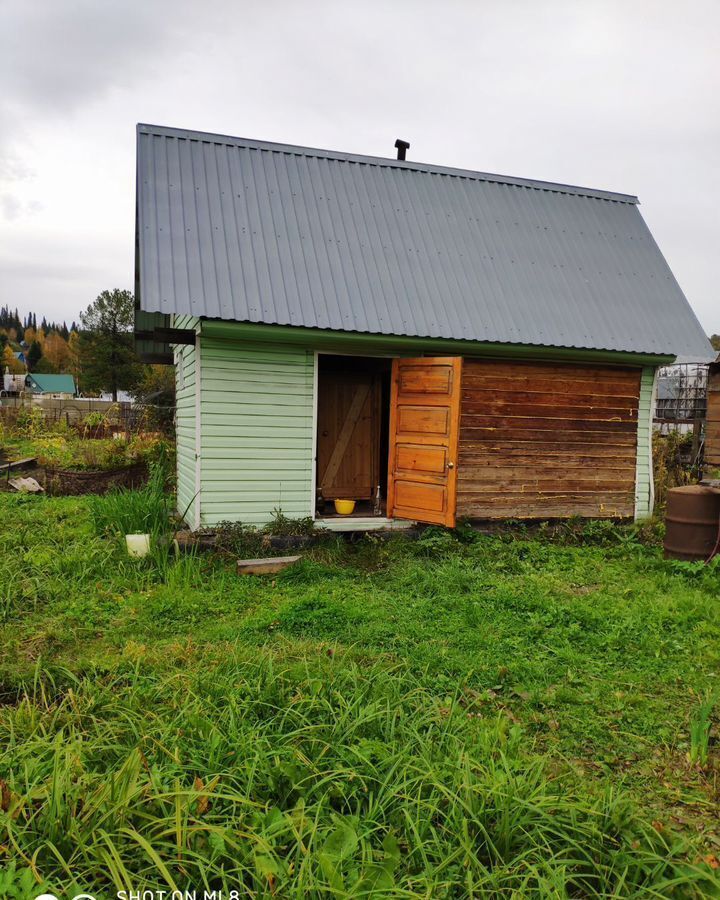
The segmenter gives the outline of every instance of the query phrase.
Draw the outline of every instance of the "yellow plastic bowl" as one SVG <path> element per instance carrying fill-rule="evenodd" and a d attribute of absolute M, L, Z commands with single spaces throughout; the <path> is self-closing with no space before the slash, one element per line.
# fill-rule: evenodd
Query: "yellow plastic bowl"
<path fill-rule="evenodd" d="M 334 502 L 336 512 L 340 515 L 348 515 L 352 514 L 355 508 L 356 502 L 355 500 L 337 499 Z"/>

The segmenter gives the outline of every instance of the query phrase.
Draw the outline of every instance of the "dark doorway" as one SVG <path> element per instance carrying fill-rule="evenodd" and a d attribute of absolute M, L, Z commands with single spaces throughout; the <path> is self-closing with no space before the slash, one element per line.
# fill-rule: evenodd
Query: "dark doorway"
<path fill-rule="evenodd" d="M 320 355 L 318 361 L 317 468 L 317 513 L 324 517 L 335 515 L 334 499 L 356 500 L 355 516 L 385 516 L 388 469 L 390 384 L 392 360 L 384 358 Z"/>

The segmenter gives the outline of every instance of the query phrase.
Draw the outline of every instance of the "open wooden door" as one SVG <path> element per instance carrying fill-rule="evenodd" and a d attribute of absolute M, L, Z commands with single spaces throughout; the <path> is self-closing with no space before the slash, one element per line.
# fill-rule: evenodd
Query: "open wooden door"
<path fill-rule="evenodd" d="M 388 516 L 454 527 L 456 510 L 457 458 L 461 388 L 462 357 L 426 357 L 422 358 L 394 359 L 393 364 L 390 409 L 390 433 L 388 495 Z"/>

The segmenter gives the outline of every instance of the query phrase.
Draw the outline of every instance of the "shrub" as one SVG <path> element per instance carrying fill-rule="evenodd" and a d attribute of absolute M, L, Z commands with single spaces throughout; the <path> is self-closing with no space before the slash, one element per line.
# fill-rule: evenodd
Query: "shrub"
<path fill-rule="evenodd" d="M 696 478 L 697 473 L 694 469 L 690 455 L 692 444 L 692 434 L 681 434 L 677 432 L 671 432 L 665 436 L 653 434 L 653 458 L 655 493 L 656 504 L 661 508 L 665 504 L 668 490 L 674 487 L 682 486 L 692 483 Z"/>
<path fill-rule="evenodd" d="M 83 425 L 90 427 L 98 427 L 105 424 L 106 418 L 102 412 L 97 411 L 95 412 L 91 412 L 83 419 Z"/>
<path fill-rule="evenodd" d="M 22 406 L 18 412 L 15 425 L 15 429 L 18 435 L 24 437 L 36 437 L 42 434 L 46 434 L 49 430 L 43 410 L 39 407 L 33 406 Z"/>
<path fill-rule="evenodd" d="M 262 530 L 267 534 L 271 534 L 277 536 L 300 536 L 313 534 L 317 531 L 313 517 L 311 516 L 296 518 L 287 517 L 280 508 L 274 508 L 271 521 Z"/>

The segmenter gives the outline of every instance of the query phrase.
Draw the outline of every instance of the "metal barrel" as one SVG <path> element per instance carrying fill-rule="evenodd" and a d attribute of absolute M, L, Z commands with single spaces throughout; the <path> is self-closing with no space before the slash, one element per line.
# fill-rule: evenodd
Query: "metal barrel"
<path fill-rule="evenodd" d="M 664 554 L 666 558 L 685 560 L 707 560 L 715 548 L 720 534 L 720 490 L 702 485 L 692 485 L 669 490 L 665 517 L 666 529 L 664 544 Z"/>

